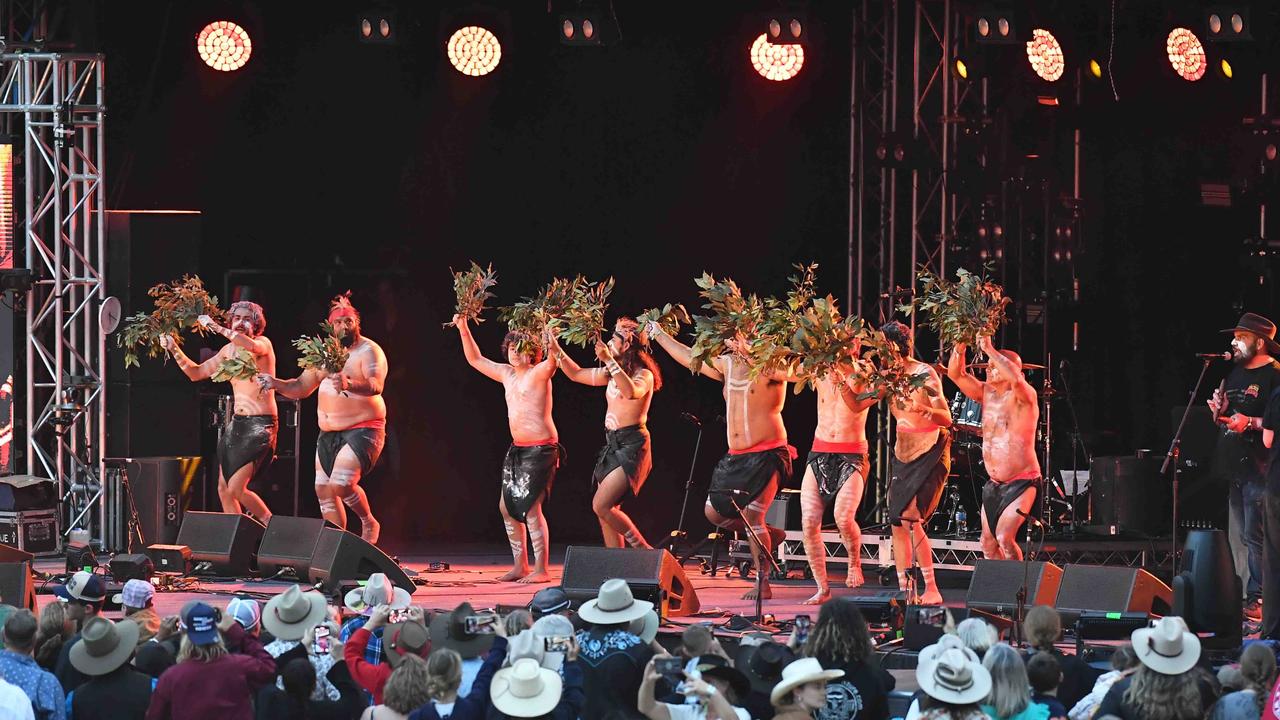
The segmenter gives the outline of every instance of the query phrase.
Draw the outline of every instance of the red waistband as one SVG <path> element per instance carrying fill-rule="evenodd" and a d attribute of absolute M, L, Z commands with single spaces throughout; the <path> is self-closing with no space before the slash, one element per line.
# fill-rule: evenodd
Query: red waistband
<path fill-rule="evenodd" d="M 897 427 L 897 432 L 910 434 L 915 433 L 922 433 L 931 432 L 940 429 L 941 426 L 933 424 L 919 428 L 900 424 Z"/>
<path fill-rule="evenodd" d="M 831 442 L 815 437 L 811 448 L 813 452 L 841 453 L 846 454 L 866 454 L 868 451 L 868 445 L 866 441 L 852 442 Z"/>
<path fill-rule="evenodd" d="M 379 429 L 385 429 L 386 422 L 385 418 L 377 418 L 364 421 L 345 429 L 346 430 L 351 430 L 364 428 Z"/>
<path fill-rule="evenodd" d="M 731 448 L 728 452 L 729 455 L 742 455 L 762 452 L 779 448 L 786 447 L 791 458 L 795 460 L 798 456 L 798 451 L 792 446 L 788 444 L 786 439 L 778 439 L 780 440 L 766 441 L 762 442 L 748 448 L 736 450 Z"/>
<path fill-rule="evenodd" d="M 517 447 L 535 447 L 547 445 L 553 445 L 558 444 L 558 439 L 553 437 L 553 438 L 527 442 L 513 441 L 513 445 Z"/>

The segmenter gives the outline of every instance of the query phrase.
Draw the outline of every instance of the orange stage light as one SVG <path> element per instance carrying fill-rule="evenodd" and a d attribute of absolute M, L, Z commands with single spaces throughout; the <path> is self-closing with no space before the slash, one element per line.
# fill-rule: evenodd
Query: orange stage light
<path fill-rule="evenodd" d="M 1167 43 L 1167 52 L 1170 63 L 1176 73 L 1185 80 L 1193 82 L 1201 79 L 1206 72 L 1207 64 L 1204 48 L 1199 38 L 1189 29 L 1179 27 L 1172 30 L 1168 36 Z"/>
<path fill-rule="evenodd" d="M 203 28 L 197 37 L 197 49 L 202 60 L 210 67 L 216 70 L 227 72 L 238 70 L 246 64 L 252 54 L 252 45 L 248 32 L 241 26 L 233 22 L 224 20 L 210 23 Z"/>
<path fill-rule="evenodd" d="M 14 154 L 14 146 L 9 142 L 4 142 L 0 147 L 0 269 L 12 269 L 14 265 L 14 180 L 13 176 Z"/>
<path fill-rule="evenodd" d="M 450 61 L 457 70 L 465 75 L 476 77 L 490 73 L 497 67 L 501 59 L 501 46 L 496 36 L 488 29 L 478 26 L 467 26 L 459 29 L 448 39 L 447 50 Z"/>
<path fill-rule="evenodd" d="M 1059 42 L 1049 31 L 1041 29 L 1033 29 L 1033 39 L 1026 43 L 1028 60 L 1033 70 L 1041 79 L 1051 82 L 1057 81 L 1062 77 L 1065 66 L 1063 50 Z"/>
<path fill-rule="evenodd" d="M 750 59 L 755 70 L 766 79 L 779 82 L 788 80 L 796 76 L 804 65 L 804 51 L 802 46 L 795 44 L 772 44 L 768 42 L 766 34 L 762 34 L 757 37 L 750 50 Z"/>

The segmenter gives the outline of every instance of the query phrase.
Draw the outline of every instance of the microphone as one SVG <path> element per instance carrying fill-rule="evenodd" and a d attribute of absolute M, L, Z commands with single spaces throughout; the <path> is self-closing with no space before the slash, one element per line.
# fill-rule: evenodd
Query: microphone
<path fill-rule="evenodd" d="M 700 419 L 695 415 L 689 412 L 682 412 L 681 417 L 685 420 L 696 426 L 701 427 L 702 423 Z"/>
<path fill-rule="evenodd" d="M 1195 357 L 1208 360 L 1232 360 L 1232 353 L 1223 351 L 1225 352 L 1211 353 L 1196 353 Z"/>
<path fill-rule="evenodd" d="M 1016 513 L 1037 527 L 1043 527 L 1043 523 L 1037 518 L 1021 510 L 1015 508 Z"/>

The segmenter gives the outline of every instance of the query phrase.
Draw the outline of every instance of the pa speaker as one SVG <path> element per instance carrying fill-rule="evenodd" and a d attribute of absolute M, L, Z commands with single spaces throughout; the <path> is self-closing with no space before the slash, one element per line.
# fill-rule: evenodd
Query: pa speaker
<path fill-rule="evenodd" d="M 1010 614 L 1016 610 L 1018 592 L 1024 581 L 1024 564 L 1027 589 L 1025 608 L 1037 605 L 1052 605 L 1057 596 L 1063 573 L 1061 568 L 1050 562 L 1036 561 L 992 560 L 982 559 L 976 561 L 966 599 L 966 607 L 994 614 Z"/>
<path fill-rule="evenodd" d="M 699 602 L 695 591 L 680 565 L 668 551 L 657 549 L 606 548 L 579 546 L 570 546 L 566 551 L 562 580 L 562 585 L 569 598 L 577 604 L 596 597 L 604 581 L 616 578 L 625 580 L 630 587 L 635 598 L 653 602 L 661 617 L 693 615 L 699 611 Z"/>
<path fill-rule="evenodd" d="M 1152 535 L 1167 531 L 1170 514 L 1169 496 L 1165 489 L 1165 480 L 1158 474 L 1162 457 L 1149 457 L 1121 456 L 1117 457 L 1095 457 L 1090 465 L 1091 501 L 1091 524 L 1111 536 L 1127 532 L 1142 535 Z"/>
<path fill-rule="evenodd" d="M 174 544 L 183 524 L 183 514 L 195 486 L 193 482 L 200 474 L 202 458 L 197 456 L 159 456 L 129 458 L 123 461 L 128 485 L 138 512 L 138 520 L 145 544 Z"/>
<path fill-rule="evenodd" d="M 1172 612 L 1186 621 L 1191 631 L 1205 635 L 1201 643 L 1214 649 L 1239 646 L 1243 619 L 1242 606 L 1239 599 L 1242 595 L 1241 580 L 1234 570 L 1228 539 L 1222 530 L 1193 530 L 1188 533 L 1183 553 L 1180 574 L 1174 579 Z"/>
<path fill-rule="evenodd" d="M 1136 568 L 1070 564 L 1064 570 L 1054 606 L 1058 609 L 1064 625 L 1070 625 L 1085 611 L 1122 613 L 1129 612 L 1168 614 L 1172 607 L 1172 593 L 1169 587 L 1144 570 Z"/>
<path fill-rule="evenodd" d="M 258 554 L 258 568 L 263 577 L 275 576 L 284 568 L 292 568 L 299 579 L 307 579 L 311 565 L 311 560 L 327 523 L 324 519 L 273 515 L 266 529 Z"/>
<path fill-rule="evenodd" d="M 0 562 L 0 602 L 20 608 L 25 608 L 36 612 L 35 592 L 30 563 L 24 562 Z"/>
<path fill-rule="evenodd" d="M 412 594 L 417 589 L 412 580 L 398 564 L 383 552 L 357 535 L 334 527 L 324 527 L 308 563 L 310 582 L 320 584 L 327 595 L 332 593 L 345 581 L 365 580 L 373 573 L 384 573 L 392 583 Z"/>
<path fill-rule="evenodd" d="M 192 562 L 196 563 L 198 572 L 202 563 L 207 563 L 208 572 L 222 576 L 249 576 L 256 565 L 256 553 L 263 537 L 264 527 L 251 517 L 242 514 L 199 512 L 187 512 L 184 517 L 176 543 L 190 548 Z"/>

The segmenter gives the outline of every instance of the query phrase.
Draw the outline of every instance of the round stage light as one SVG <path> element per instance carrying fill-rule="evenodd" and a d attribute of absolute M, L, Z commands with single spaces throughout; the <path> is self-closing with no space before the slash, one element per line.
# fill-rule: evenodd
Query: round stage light
<path fill-rule="evenodd" d="M 452 64 L 461 73 L 472 77 L 485 75 L 495 70 L 501 59 L 501 46 L 496 36 L 488 29 L 478 26 L 466 26 L 453 33 L 447 44 L 447 53 Z"/>
<path fill-rule="evenodd" d="M 1198 37 L 1190 29 L 1178 27 L 1172 30 L 1168 36 L 1167 43 L 1167 52 L 1170 64 L 1176 73 L 1185 80 L 1193 82 L 1201 79 L 1206 72 L 1207 64 L 1204 48 Z"/>
<path fill-rule="evenodd" d="M 1041 29 L 1033 29 L 1033 39 L 1026 43 L 1026 49 L 1029 63 L 1037 76 L 1046 81 L 1053 82 L 1058 80 L 1062 77 L 1065 67 L 1063 50 L 1059 42 L 1049 31 Z"/>
<path fill-rule="evenodd" d="M 762 33 L 755 41 L 750 51 L 750 59 L 755 70 L 763 77 L 769 80 L 781 82 L 793 78 L 801 71 L 804 61 L 804 52 L 802 46 L 793 44 L 772 44 L 768 42 L 766 35 Z"/>
<path fill-rule="evenodd" d="M 236 23 L 224 20 L 210 23 L 201 30 L 197 37 L 197 50 L 202 60 L 210 67 L 216 70 L 227 72 L 238 70 L 246 64 L 252 54 L 252 45 L 249 35 L 245 29 Z"/>

